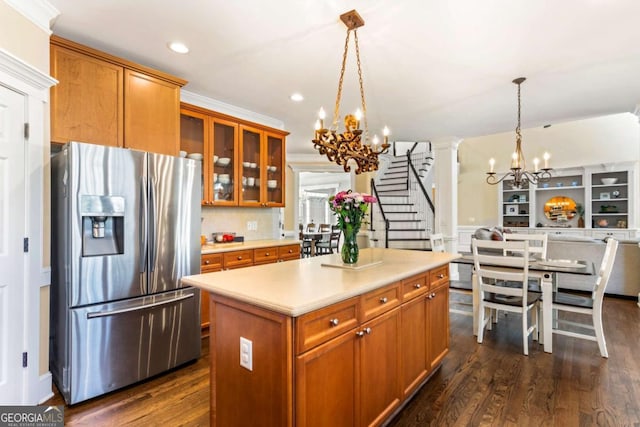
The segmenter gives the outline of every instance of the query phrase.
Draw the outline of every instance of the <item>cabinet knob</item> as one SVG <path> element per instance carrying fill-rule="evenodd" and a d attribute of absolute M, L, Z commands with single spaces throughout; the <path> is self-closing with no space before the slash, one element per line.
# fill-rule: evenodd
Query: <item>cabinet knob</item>
<path fill-rule="evenodd" d="M 203 262 L 207 265 L 210 264 L 210 260 L 205 260 L 205 262 Z"/>
<path fill-rule="evenodd" d="M 329 323 L 330 323 L 330 326 L 337 326 L 339 324 L 339 320 L 338 318 L 334 318 L 332 319 L 331 319 Z"/>
<path fill-rule="evenodd" d="M 383 298 L 379 298 L 381 299 L 379 300 L 381 304 L 384 304 L 388 302 L 388 301 L 387 297 L 381 297 Z"/>
<path fill-rule="evenodd" d="M 356 331 L 356 336 L 360 338 L 364 336 L 364 332 L 362 331 L 358 331 L 357 333 Z"/>
<path fill-rule="evenodd" d="M 419 289 L 421 288 L 421 284 L 417 283 L 415 285 L 414 283 L 414 287 L 415 289 Z"/>
<path fill-rule="evenodd" d="M 364 329 L 364 331 L 367 335 L 371 334 L 371 328 L 368 327 Z"/>
<path fill-rule="evenodd" d="M 237 256 L 237 260 L 242 260 L 242 256 Z"/>
<path fill-rule="evenodd" d="M 439 273 L 437 277 L 440 279 L 444 278 L 445 277 L 444 274 L 441 273 L 440 275 Z"/>
<path fill-rule="evenodd" d="M 293 250 L 292 249 L 289 249 L 288 253 L 291 253 L 289 254 L 293 253 Z"/>
<path fill-rule="evenodd" d="M 270 254 L 271 253 L 267 252 L 266 251 L 265 256 L 270 256 Z"/>
<path fill-rule="evenodd" d="M 431 298 L 435 298 L 436 296 L 435 292 L 434 294 L 433 292 L 431 295 Z"/>

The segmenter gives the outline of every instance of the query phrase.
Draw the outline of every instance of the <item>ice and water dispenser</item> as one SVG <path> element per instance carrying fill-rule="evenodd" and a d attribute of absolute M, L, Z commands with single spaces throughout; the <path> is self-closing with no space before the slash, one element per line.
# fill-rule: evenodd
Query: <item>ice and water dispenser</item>
<path fill-rule="evenodd" d="M 124 198 L 120 196 L 85 195 L 81 196 L 80 204 L 82 220 L 82 256 L 94 256 L 115 255 L 124 253 L 124 234 L 125 208 Z"/>

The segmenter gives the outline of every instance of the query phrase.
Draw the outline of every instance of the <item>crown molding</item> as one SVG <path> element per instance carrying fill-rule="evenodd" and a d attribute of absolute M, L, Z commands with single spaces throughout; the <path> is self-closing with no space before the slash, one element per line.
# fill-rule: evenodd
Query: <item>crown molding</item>
<path fill-rule="evenodd" d="M 201 95 L 181 89 L 181 101 L 235 117 L 257 123 L 274 128 L 285 130 L 284 123 L 280 120 L 229 104 Z"/>
<path fill-rule="evenodd" d="M 46 0 L 31 0 L 27 1 L 23 0 L 5 0 L 3 1 L 24 16 L 30 21 L 49 35 L 52 33 L 51 26 L 60 13 L 57 9 Z"/>
<path fill-rule="evenodd" d="M 0 71 L 5 73 L 20 81 L 21 81 L 38 90 L 45 90 L 58 83 L 57 80 L 44 73 L 5 50 L 0 47 Z"/>

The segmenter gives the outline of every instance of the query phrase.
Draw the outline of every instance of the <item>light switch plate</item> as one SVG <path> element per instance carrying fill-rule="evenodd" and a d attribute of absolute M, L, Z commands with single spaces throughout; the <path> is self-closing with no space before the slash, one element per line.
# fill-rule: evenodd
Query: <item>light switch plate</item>
<path fill-rule="evenodd" d="M 240 337 L 240 365 L 250 371 L 252 371 L 253 360 L 252 349 L 252 341 L 247 339 L 243 337 Z"/>

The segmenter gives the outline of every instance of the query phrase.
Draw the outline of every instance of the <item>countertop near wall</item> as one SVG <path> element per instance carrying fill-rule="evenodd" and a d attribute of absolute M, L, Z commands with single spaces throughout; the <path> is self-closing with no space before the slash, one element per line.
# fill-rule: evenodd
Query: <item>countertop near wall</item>
<path fill-rule="evenodd" d="M 201 254 L 220 253 L 241 250 L 257 249 L 267 247 L 282 246 L 301 243 L 300 241 L 295 239 L 265 239 L 263 240 L 257 240 L 241 242 L 220 243 L 206 244 L 202 246 Z"/>

